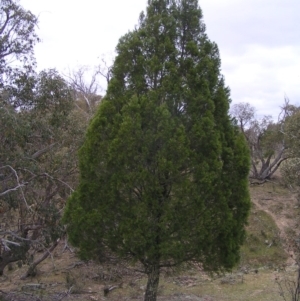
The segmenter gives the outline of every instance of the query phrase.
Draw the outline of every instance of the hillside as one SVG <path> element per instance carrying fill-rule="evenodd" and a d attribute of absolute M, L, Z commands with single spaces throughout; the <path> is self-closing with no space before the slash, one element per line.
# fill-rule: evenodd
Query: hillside
<path fill-rule="evenodd" d="M 278 281 L 284 286 L 287 279 L 293 278 L 296 274 L 294 237 L 299 233 L 298 218 L 300 211 L 298 204 L 292 193 L 276 182 L 269 182 L 262 185 L 255 185 L 250 187 L 252 202 L 253 204 L 249 220 L 247 240 L 242 249 L 240 265 L 232 273 L 212 276 L 202 272 L 200 267 L 196 265 L 182 267 L 181 270 L 166 271 L 160 281 L 159 294 L 158 300 L 194 300 L 198 301 L 253 300 L 283 300 L 279 293 Z M 96 264 L 92 262 L 81 262 L 71 250 L 67 248 L 65 242 L 61 242 L 50 258 L 41 263 L 38 267 L 38 272 L 35 277 L 24 280 L 20 279 L 28 266 L 15 263 L 6 268 L 4 275 L 0 279 L 1 295 L 0 300 L 119 300 L 142 300 L 146 282 L 146 278 L 131 267 L 119 264 Z M 37 257 L 42 255 L 37 253 Z"/>

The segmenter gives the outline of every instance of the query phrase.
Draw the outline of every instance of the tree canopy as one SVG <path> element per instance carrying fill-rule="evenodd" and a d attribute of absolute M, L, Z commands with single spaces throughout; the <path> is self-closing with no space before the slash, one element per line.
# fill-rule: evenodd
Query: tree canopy
<path fill-rule="evenodd" d="M 25 72 L 29 72 L 33 70 L 35 65 L 34 50 L 35 44 L 40 41 L 35 31 L 38 21 L 37 17 L 29 11 L 25 9 L 20 5 L 18 0 L 1 0 L 0 7 L 0 87 L 2 87 L 5 82 L 9 82 L 14 73 Z M 14 67 L 12 67 L 12 62 L 14 63 Z"/>
<path fill-rule="evenodd" d="M 288 159 L 284 163 L 281 170 L 284 180 L 288 186 L 298 193 L 297 194 L 298 200 L 300 200 L 300 176 L 299 172 L 300 168 L 300 145 L 299 141 L 300 137 L 300 107 L 297 107 L 290 105 L 289 110 L 289 114 L 286 120 L 284 131 L 285 136 L 287 145 L 288 145 L 287 154 Z"/>
<path fill-rule="evenodd" d="M 102 99 L 91 90 L 97 84 L 94 77 L 88 90 L 80 89 L 80 85 L 69 84 L 56 70 L 41 71 L 38 75 L 35 71 L 34 46 L 39 40 L 35 32 L 37 17 L 20 6 L 17 0 L 2 0 L 0 4 L 0 144 L 0 213 L 1 217 L 0 238 L 0 276 L 10 262 L 30 260 L 30 266 L 24 276 L 34 275 L 37 265 L 43 260 L 48 257 L 57 245 L 59 239 L 65 236 L 64 228 L 60 221 L 65 201 L 77 183 L 78 177 L 78 167 L 77 151 L 82 142 L 87 124 L 97 101 Z M 89 111 L 82 109 L 82 96 L 90 103 Z M 37 250 L 44 250 L 44 254 L 37 257 Z M 85 84 L 81 79 L 80 84 Z"/>
<path fill-rule="evenodd" d="M 198 261 L 208 270 L 230 269 L 239 261 L 239 249 L 245 238 L 245 226 L 250 206 L 247 177 L 249 170 L 249 152 L 243 136 L 239 132 L 228 114 L 230 95 L 220 71 L 220 59 L 217 45 L 208 39 L 202 19 L 202 12 L 196 0 L 149 0 L 146 13 L 141 14 L 137 28 L 120 38 L 107 92 L 89 126 L 84 144 L 79 153 L 80 165 L 80 184 L 67 203 L 64 218 L 71 243 L 78 247 L 81 257 L 102 260 L 107 253 L 112 253 L 122 258 L 139 262 L 148 276 L 145 300 L 156 300 L 160 269 L 177 265 L 187 261 Z"/>
<path fill-rule="evenodd" d="M 64 229 L 60 223 L 61 213 L 65 200 L 70 193 L 78 178 L 77 167 L 77 151 L 82 141 L 84 131 L 86 127 L 87 118 L 74 108 L 74 103 L 68 85 L 56 71 L 50 70 L 42 72 L 31 79 L 34 87 L 30 91 L 30 104 L 16 111 L 11 104 L 10 98 L 17 99 L 15 94 L 8 89 L 2 91 L 0 103 L 0 125 L 1 129 L 0 138 L 0 206 L 2 213 L 2 226 L 0 230 L 0 242 L 2 246 L 0 254 L 0 275 L 7 264 L 27 258 L 28 253 L 34 254 L 34 247 L 49 248 L 57 244 L 57 239 L 64 235 Z M 28 98 L 24 94 L 24 99 Z"/>

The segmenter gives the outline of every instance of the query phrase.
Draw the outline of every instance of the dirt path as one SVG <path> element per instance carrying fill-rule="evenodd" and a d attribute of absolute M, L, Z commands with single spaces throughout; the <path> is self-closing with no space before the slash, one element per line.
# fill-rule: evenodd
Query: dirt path
<path fill-rule="evenodd" d="M 251 190 L 252 201 L 258 210 L 264 211 L 273 218 L 273 219 L 280 231 L 280 237 L 282 241 L 285 250 L 289 256 L 287 261 L 287 265 L 291 265 L 295 263 L 295 251 L 297 247 L 295 244 L 295 236 L 300 235 L 299 222 L 299 211 L 297 201 L 293 195 L 287 191 L 280 188 L 274 184 L 267 183 L 258 187 L 252 187 Z"/>

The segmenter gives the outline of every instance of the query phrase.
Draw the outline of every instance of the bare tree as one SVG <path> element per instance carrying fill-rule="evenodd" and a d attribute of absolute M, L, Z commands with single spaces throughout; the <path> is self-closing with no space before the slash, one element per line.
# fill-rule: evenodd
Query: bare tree
<path fill-rule="evenodd" d="M 292 279 L 286 278 L 282 279 L 276 278 L 275 280 L 279 288 L 279 293 L 281 297 L 282 297 L 284 301 L 300 301 L 300 268 L 298 264 L 298 267 L 296 279 Z"/>
<path fill-rule="evenodd" d="M 240 103 L 234 105 L 231 111 L 232 116 L 234 116 L 237 121 L 240 128 L 243 134 L 246 136 L 245 132 L 246 128 L 250 126 L 250 125 L 253 121 L 255 116 L 255 108 L 248 103 Z"/>
<path fill-rule="evenodd" d="M 80 109 L 84 111 L 89 115 L 94 112 L 97 105 L 101 101 L 102 97 L 99 94 L 100 87 L 99 82 L 99 76 L 100 74 L 98 69 L 91 72 L 90 68 L 86 66 L 82 66 L 77 69 L 71 72 L 66 77 L 69 83 L 72 90 L 73 96 L 76 101 L 76 106 Z"/>
<path fill-rule="evenodd" d="M 251 155 L 251 177 L 256 179 L 263 180 L 271 178 L 277 170 L 281 164 L 283 162 L 288 158 L 287 153 L 287 149 L 286 138 L 284 134 L 284 127 L 286 119 L 290 111 L 290 107 L 288 101 L 286 100 L 276 123 L 273 121 L 272 116 L 269 115 L 259 119 L 255 115 L 255 108 L 247 103 L 242 103 L 234 105 L 231 111 L 232 115 L 236 120 L 240 129 L 248 143 Z"/>
<path fill-rule="evenodd" d="M 97 71 L 101 76 L 105 78 L 107 85 L 109 84 L 112 74 L 112 65 L 108 64 L 106 59 L 103 56 L 101 60 L 102 63 L 99 64 L 97 68 Z"/>

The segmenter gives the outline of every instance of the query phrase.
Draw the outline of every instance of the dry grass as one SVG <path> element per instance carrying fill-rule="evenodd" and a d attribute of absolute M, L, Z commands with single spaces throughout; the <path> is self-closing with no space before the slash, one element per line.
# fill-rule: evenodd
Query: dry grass
<path fill-rule="evenodd" d="M 165 301 L 169 300 L 222 301 L 228 300 L 235 301 L 259 300 L 272 301 L 283 300 L 279 294 L 275 279 L 295 276 L 296 272 L 292 261 L 288 261 L 287 246 L 287 237 L 293 237 L 299 233 L 297 223 L 300 210 L 290 192 L 274 182 L 250 188 L 253 204 L 247 230 L 248 233 L 245 246 L 241 249 L 241 263 L 233 273 L 210 277 L 196 267 L 161 275 L 158 300 Z M 16 263 L 12 265 L 12 270 L 5 269 L 5 276 L 0 278 L 0 290 L 10 293 L 15 292 L 19 294 L 8 300 L 41 300 L 45 301 L 60 300 L 109 300 L 113 301 L 142 300 L 146 282 L 145 277 L 124 266 L 100 265 L 93 263 L 80 263 L 79 259 L 72 253 L 68 251 L 62 252 L 63 244 L 54 251 L 53 259 L 49 258 L 38 266 L 38 272 L 36 277 L 20 281 L 20 277 L 26 271 L 26 266 L 19 268 Z M 114 288 L 108 295 L 104 297 L 104 288 Z"/>
<path fill-rule="evenodd" d="M 254 268 L 264 267 L 275 268 L 282 265 L 286 261 L 288 256 L 283 248 L 282 243 L 280 237 L 280 231 L 271 216 L 261 210 L 257 210 L 255 206 L 251 212 L 249 219 L 249 225 L 247 228 L 247 236 L 245 244 L 241 250 L 241 266 L 250 266 Z"/>

